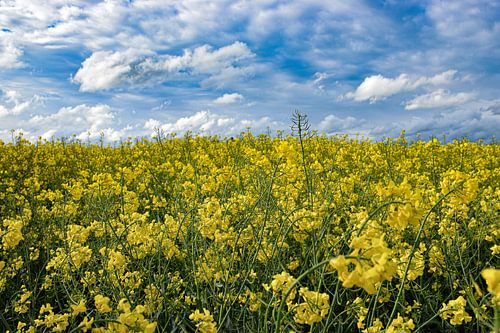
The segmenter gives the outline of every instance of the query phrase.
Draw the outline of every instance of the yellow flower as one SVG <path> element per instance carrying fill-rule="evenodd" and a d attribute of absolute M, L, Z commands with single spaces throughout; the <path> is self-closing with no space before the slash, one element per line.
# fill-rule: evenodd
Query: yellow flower
<path fill-rule="evenodd" d="M 121 299 L 118 304 L 117 307 L 118 311 L 122 312 L 123 313 L 130 313 L 131 311 L 131 306 L 127 299 Z"/>
<path fill-rule="evenodd" d="M 203 313 L 198 310 L 192 313 L 189 317 L 190 320 L 195 321 L 197 322 L 196 326 L 198 331 L 202 333 L 216 333 L 217 331 L 216 324 L 210 311 L 206 309 L 203 309 Z"/>
<path fill-rule="evenodd" d="M 87 309 L 85 303 L 85 302 L 82 298 L 79 303 L 75 305 L 71 305 L 72 312 L 72 316 L 76 316 L 81 313 L 85 312 Z"/>
<path fill-rule="evenodd" d="M 388 248 L 384 238 L 385 234 L 378 234 L 370 232 L 358 237 L 353 238 L 350 246 L 353 249 L 348 258 L 342 255 L 330 260 L 330 266 L 338 271 L 339 280 L 343 282 L 343 287 L 348 288 L 355 286 L 362 287 L 368 294 L 374 294 L 379 283 L 385 280 L 391 280 L 396 273 L 397 269 L 396 263 L 391 260 L 392 251 Z"/>
<path fill-rule="evenodd" d="M 275 294 L 283 294 L 287 292 L 291 288 L 295 281 L 295 278 L 287 272 L 283 272 L 273 276 L 273 280 L 270 285 L 266 284 L 263 284 L 264 290 L 271 291 Z M 286 300 L 287 303 L 289 303 L 296 297 L 296 291 L 294 287 L 290 291 Z"/>
<path fill-rule="evenodd" d="M 24 224 L 23 220 L 19 219 L 7 219 L 3 221 L 3 226 L 6 227 L 6 231 L 0 232 L 0 234 L 3 234 L 2 244 L 4 249 L 11 249 L 16 247 L 24 238 L 22 231 Z"/>
<path fill-rule="evenodd" d="M 383 324 L 378 317 L 373 321 L 372 326 L 371 326 L 363 330 L 362 333 L 378 333 L 383 332 L 383 328 L 384 328 Z"/>
<path fill-rule="evenodd" d="M 450 323 L 453 325 L 460 325 L 465 322 L 466 323 L 471 321 L 472 317 L 465 311 L 466 301 L 463 296 L 459 296 L 457 299 L 448 301 L 448 304 L 444 304 L 440 310 L 440 316 L 445 320 L 450 319 Z"/>
<path fill-rule="evenodd" d="M 21 290 L 23 293 L 20 298 L 15 304 L 15 311 L 19 314 L 23 314 L 27 312 L 28 312 L 28 308 L 31 303 L 32 302 L 28 299 L 31 297 L 32 293 L 30 290 L 29 292 L 24 284 L 21 288 Z"/>
<path fill-rule="evenodd" d="M 88 317 L 85 317 L 81 322 L 78 327 L 79 328 L 80 328 L 84 333 L 91 329 L 92 325 L 94 321 L 94 318 L 92 317 L 91 316 L 90 321 Z"/>
<path fill-rule="evenodd" d="M 500 269 L 489 268 L 485 269 L 480 273 L 485 280 L 487 284 L 488 290 L 491 293 L 495 295 L 500 296 Z"/>
<path fill-rule="evenodd" d="M 405 317 L 401 317 L 399 313 L 398 314 L 398 318 L 394 319 L 386 330 L 386 333 L 409 333 L 415 328 L 415 324 L 414 324 L 412 319 L 405 321 Z"/>
<path fill-rule="evenodd" d="M 97 311 L 101 312 L 102 313 L 107 313 L 112 311 L 112 309 L 109 305 L 110 299 L 111 298 L 100 295 L 96 295 L 94 298 L 95 304 Z"/>
<path fill-rule="evenodd" d="M 304 298 L 304 302 L 297 305 L 295 309 L 296 313 L 294 317 L 295 322 L 301 324 L 305 324 L 312 325 L 317 322 L 321 321 L 328 313 L 330 307 L 329 302 L 329 295 L 325 293 L 321 293 L 313 291 L 309 291 L 308 288 L 301 288 L 298 293 Z"/>

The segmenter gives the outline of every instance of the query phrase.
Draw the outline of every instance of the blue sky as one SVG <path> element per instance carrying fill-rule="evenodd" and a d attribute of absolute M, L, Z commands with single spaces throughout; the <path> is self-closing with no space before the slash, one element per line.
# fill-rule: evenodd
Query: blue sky
<path fill-rule="evenodd" d="M 111 141 L 132 136 L 150 136 L 158 129 L 166 132 L 235 135 L 250 128 L 256 133 L 290 129 L 290 114 L 296 109 L 308 114 L 313 128 L 328 134 L 357 134 L 374 139 L 398 135 L 403 128 L 410 137 L 420 133 L 422 137 L 488 139 L 499 133 L 500 123 L 500 2 L 488 0 L 420 1 L 220 0 L 216 1 L 186 0 L 50 0 L 0 0 L 0 139 L 8 142 L 14 129 L 30 139 L 75 135 L 82 140 L 95 139 L 102 133 Z"/>

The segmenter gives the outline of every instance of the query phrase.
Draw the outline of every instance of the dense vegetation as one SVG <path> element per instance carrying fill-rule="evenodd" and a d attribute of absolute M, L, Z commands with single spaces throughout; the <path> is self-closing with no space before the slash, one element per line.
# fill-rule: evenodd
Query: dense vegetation
<path fill-rule="evenodd" d="M 403 136 L 381 142 L 312 135 L 299 121 L 294 136 L 252 136 L 249 132 L 233 139 L 187 135 L 181 138 L 169 136 L 111 146 L 64 140 L 32 143 L 22 140 L 0 146 L 0 327 L 13 332 L 126 332 L 130 331 L 269 332 L 433 332 L 498 331 L 500 298 L 499 241 L 500 153 L 499 144 L 458 140 L 444 145 L 437 140 L 407 142 Z"/>

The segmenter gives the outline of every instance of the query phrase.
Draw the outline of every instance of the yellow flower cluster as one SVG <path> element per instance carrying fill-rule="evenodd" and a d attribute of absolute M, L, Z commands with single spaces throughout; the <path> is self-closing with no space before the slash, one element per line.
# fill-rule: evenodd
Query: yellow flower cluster
<path fill-rule="evenodd" d="M 29 292 L 24 284 L 21 288 L 22 293 L 18 301 L 16 301 L 15 306 L 15 311 L 20 314 L 23 314 L 28 312 L 28 307 L 29 307 L 31 303 L 30 298 L 33 294 L 30 290 Z"/>
<path fill-rule="evenodd" d="M 279 304 L 281 300 L 281 296 L 287 295 L 286 302 L 290 308 L 292 306 L 292 302 L 295 298 L 297 293 L 296 289 L 294 288 L 296 279 L 288 273 L 284 271 L 282 273 L 274 275 L 271 284 L 263 284 L 264 289 L 268 291 L 272 291 L 274 295 L 278 298 L 274 304 Z"/>
<path fill-rule="evenodd" d="M 47 304 L 41 307 L 39 312 L 41 319 L 35 319 L 34 322 L 37 327 L 42 327 L 44 326 L 52 332 L 65 332 L 69 324 L 70 313 L 55 314 L 51 305 Z"/>
<path fill-rule="evenodd" d="M 392 321 L 385 331 L 387 333 L 411 333 L 412 330 L 415 329 L 415 324 L 414 324 L 412 319 L 406 320 L 405 321 L 406 318 L 400 316 L 399 312 L 397 318 Z"/>
<path fill-rule="evenodd" d="M 385 234 L 375 235 L 371 235 L 367 233 L 359 237 L 355 237 L 350 244 L 352 251 L 348 256 L 341 255 L 335 258 L 330 261 L 330 266 L 338 272 L 339 279 L 342 281 L 345 288 L 351 288 L 354 286 L 358 286 L 362 288 L 369 294 L 373 294 L 381 282 L 392 279 L 396 272 L 396 265 L 392 260 L 392 251 L 388 248 L 384 238 Z"/>
<path fill-rule="evenodd" d="M 202 313 L 198 310 L 194 311 L 193 313 L 189 315 L 189 319 L 196 322 L 196 328 L 198 332 L 203 333 L 216 333 L 217 331 L 217 327 L 213 317 L 209 310 L 205 309 L 204 308 Z"/>
<path fill-rule="evenodd" d="M 307 288 L 300 288 L 299 293 L 302 298 L 303 298 L 303 302 L 296 305 L 294 310 L 295 312 L 294 319 L 296 323 L 303 324 L 313 325 L 315 323 L 319 322 L 327 315 L 330 308 L 329 299 L 329 295 L 325 293 L 320 293 L 313 291 L 311 291 Z"/>
<path fill-rule="evenodd" d="M 96 310 L 102 313 L 107 313 L 112 311 L 112 309 L 109 304 L 110 302 L 110 298 L 102 295 L 96 295 L 94 298 Z"/>
<path fill-rule="evenodd" d="M 443 304 L 442 308 L 440 310 L 440 316 L 445 320 L 449 320 L 452 325 L 460 325 L 464 322 L 470 322 L 473 318 L 465 311 L 466 301 L 463 296 L 459 296 L 456 300 L 450 300 L 447 304 Z"/>
<path fill-rule="evenodd" d="M 24 224 L 21 219 L 5 219 L 3 222 L 3 227 L 6 229 L 2 230 L 0 227 L 0 233 L 2 236 L 2 248 L 5 250 L 14 249 L 24 238 L 22 231 Z"/>
<path fill-rule="evenodd" d="M 0 146 L 0 332 L 76 332 L 251 331 L 338 332 L 487 331 L 494 327 L 500 304 L 500 229 L 497 222 L 500 203 L 500 148 L 496 142 L 470 142 L 464 139 L 441 144 L 438 140 L 408 142 L 404 135 L 378 143 L 358 138 L 320 136 L 309 132 L 301 137 L 279 133 L 274 136 L 245 133 L 233 138 L 161 135 L 151 140 L 126 140 L 114 146 L 81 142 L 73 138 L 31 143 L 21 139 Z"/>

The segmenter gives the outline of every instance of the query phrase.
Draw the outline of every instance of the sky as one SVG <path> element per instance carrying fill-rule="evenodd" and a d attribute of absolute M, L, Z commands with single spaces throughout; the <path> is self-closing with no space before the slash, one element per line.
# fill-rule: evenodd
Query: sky
<path fill-rule="evenodd" d="M 472 140 L 489 140 L 500 133 L 500 0 L 407 1 L 317 0 L 222 0 L 212 1 L 190 0 L 0 0 L 0 140 L 8 142 L 18 133 L 31 140 L 74 136 L 82 140 L 97 140 L 103 134 L 107 141 L 117 141 L 132 137 L 149 137 L 159 132 L 183 134 L 187 132 L 204 135 L 237 136 L 243 131 L 274 134 L 276 130 L 289 131 L 294 109 L 307 114 L 312 128 L 321 133 L 357 135 L 375 140 L 397 136 L 404 128 L 408 137 L 449 139 L 466 137 Z"/>

